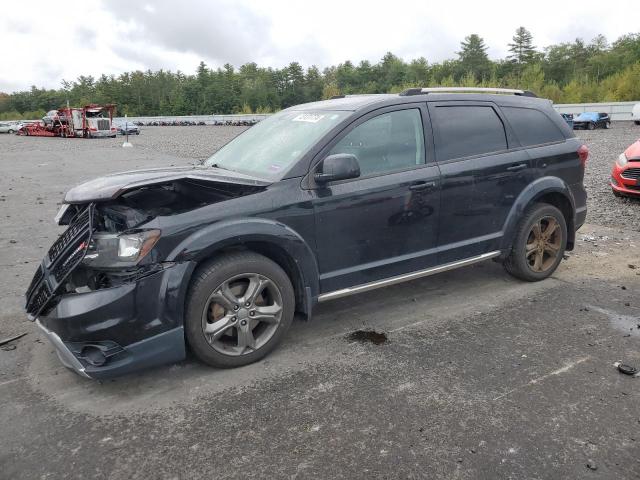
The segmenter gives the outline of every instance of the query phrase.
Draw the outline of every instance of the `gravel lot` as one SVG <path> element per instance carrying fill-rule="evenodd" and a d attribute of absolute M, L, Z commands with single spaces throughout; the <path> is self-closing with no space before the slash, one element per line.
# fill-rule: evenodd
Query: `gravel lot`
<path fill-rule="evenodd" d="M 193 359 L 103 383 L 85 380 L 61 367 L 52 347 L 25 318 L 21 297 L 45 251 L 60 232 L 52 221 L 63 193 L 75 184 L 102 174 L 130 169 L 196 163 L 244 129 L 235 127 L 148 127 L 131 140 L 135 148 L 121 149 L 122 138 L 99 140 L 35 138 L 0 135 L 0 270 L 0 340 L 25 331 L 27 335 L 0 350 L 0 478 L 24 479 L 91 478 L 129 479 L 238 478 L 423 478 L 446 479 L 511 478 L 640 479 L 640 379 L 622 375 L 612 365 L 619 360 L 640 367 L 640 202 L 615 199 L 606 184 L 612 162 L 640 133 L 640 128 L 617 122 L 610 131 L 579 132 L 591 149 L 586 182 L 590 196 L 588 224 L 581 229 L 576 247 L 550 279 L 530 285 L 507 276 L 499 264 L 491 262 L 319 305 L 311 322 L 296 322 L 280 347 L 261 362 L 235 370 L 211 370 Z M 378 345 L 350 341 L 349 333 L 362 328 L 386 333 L 388 340 Z"/>
<path fill-rule="evenodd" d="M 636 230 L 640 230 L 640 199 L 617 198 L 612 195 L 609 183 L 610 174 L 614 160 L 632 143 L 640 138 L 640 126 L 635 125 L 631 122 L 613 122 L 610 130 L 576 131 L 577 136 L 585 141 L 590 150 L 585 179 L 585 184 L 588 194 L 588 223 L 617 227 L 625 226 Z"/>

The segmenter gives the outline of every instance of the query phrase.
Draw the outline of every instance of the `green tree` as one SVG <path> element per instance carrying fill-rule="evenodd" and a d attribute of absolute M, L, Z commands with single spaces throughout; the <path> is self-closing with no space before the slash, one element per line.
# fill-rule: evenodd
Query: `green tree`
<path fill-rule="evenodd" d="M 515 34 L 512 38 L 512 43 L 507 44 L 511 53 L 507 58 L 519 65 L 531 63 L 536 57 L 536 52 L 535 47 L 533 44 L 533 36 L 526 28 L 521 26 L 522 27 L 517 28 Z"/>
<path fill-rule="evenodd" d="M 471 73 L 477 81 L 481 80 L 490 74 L 491 67 L 491 63 L 486 52 L 487 48 L 482 38 L 476 34 L 471 34 L 464 39 L 461 43 L 461 50 L 457 53 L 459 57 L 460 65 L 463 74 Z"/>
<path fill-rule="evenodd" d="M 81 76 L 74 80 L 63 80 L 60 89 L 32 88 L 10 94 L 0 94 L 0 119 L 39 118 L 46 111 L 62 107 L 68 102 L 75 107 L 89 103 L 117 103 L 118 114 L 141 115 L 175 115 L 247 112 L 272 112 L 298 103 L 307 102 L 340 94 L 399 92 L 410 86 L 495 86 L 527 88 L 556 102 L 617 101 L 640 99 L 640 34 L 624 35 L 610 44 L 604 36 L 598 35 L 588 42 L 583 39 L 547 46 L 542 53 L 536 52 L 529 32 L 521 26 L 516 32 L 507 58 L 490 60 L 483 40 L 476 34 L 465 37 L 457 58 L 431 63 L 422 57 L 406 61 L 389 52 L 378 62 L 363 60 L 358 63 L 348 60 L 336 66 L 328 66 L 321 71 L 314 65 L 304 70 L 298 62 L 292 62 L 284 68 L 262 67 L 252 62 L 236 68 L 229 64 L 213 69 L 201 61 L 191 74 L 163 70 L 126 72 L 119 75 Z"/>

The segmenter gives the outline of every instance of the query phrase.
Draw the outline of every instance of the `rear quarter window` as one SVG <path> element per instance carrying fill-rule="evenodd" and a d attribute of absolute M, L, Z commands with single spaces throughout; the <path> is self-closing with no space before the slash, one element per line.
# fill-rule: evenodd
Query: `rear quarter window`
<path fill-rule="evenodd" d="M 457 106 L 435 106 L 433 120 L 437 161 L 442 161 L 500 151 L 508 149 L 504 125 L 492 106 L 464 105 Z"/>
<path fill-rule="evenodd" d="M 502 111 L 522 146 L 532 146 L 549 143 L 564 141 L 565 137 L 562 132 L 545 113 L 535 109 L 516 107 L 502 107 Z"/>

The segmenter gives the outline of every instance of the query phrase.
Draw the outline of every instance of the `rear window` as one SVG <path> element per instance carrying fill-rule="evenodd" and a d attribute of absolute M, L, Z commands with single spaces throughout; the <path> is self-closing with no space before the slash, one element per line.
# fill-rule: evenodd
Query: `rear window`
<path fill-rule="evenodd" d="M 436 155 L 439 161 L 489 153 L 507 149 L 507 142 L 504 127 L 500 118 L 491 106 L 480 106 L 461 105 L 457 106 L 435 106 L 433 120 L 435 137 Z"/>
<path fill-rule="evenodd" d="M 553 122 L 549 117 L 542 112 L 534 109 L 515 107 L 502 107 L 503 112 L 509 123 L 513 129 L 522 146 L 531 146 L 560 141 L 564 141 L 565 137 L 561 131 Z"/>

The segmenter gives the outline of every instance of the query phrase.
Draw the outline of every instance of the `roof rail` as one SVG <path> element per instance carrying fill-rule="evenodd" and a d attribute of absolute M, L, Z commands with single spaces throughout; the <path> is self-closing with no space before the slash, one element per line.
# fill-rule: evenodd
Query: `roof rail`
<path fill-rule="evenodd" d="M 431 87 L 429 88 L 410 88 L 405 90 L 398 95 L 403 96 L 408 96 L 435 93 L 483 93 L 506 94 L 511 94 L 520 96 L 533 97 L 538 98 L 536 94 L 528 90 L 500 88 L 472 87 Z"/>
<path fill-rule="evenodd" d="M 378 95 L 386 95 L 384 94 L 370 94 L 364 93 L 366 94 L 344 94 L 334 95 L 330 97 L 331 100 L 336 99 L 348 98 L 361 97 L 366 97 Z"/>

